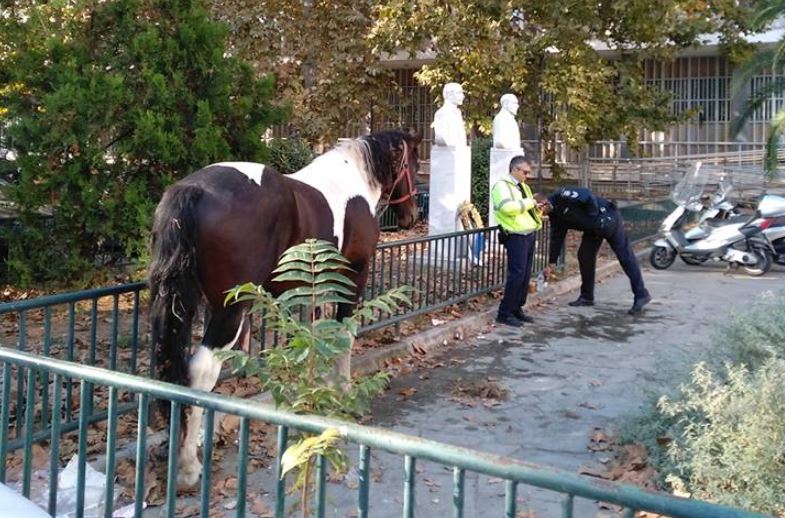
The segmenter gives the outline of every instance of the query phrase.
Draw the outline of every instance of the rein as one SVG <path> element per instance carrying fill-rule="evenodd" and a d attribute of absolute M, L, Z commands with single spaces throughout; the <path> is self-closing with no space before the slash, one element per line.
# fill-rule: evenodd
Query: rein
<path fill-rule="evenodd" d="M 383 212 L 387 207 L 407 201 L 416 195 L 416 190 L 411 175 L 408 158 L 408 147 L 406 142 L 404 139 L 403 144 L 404 148 L 400 166 L 397 176 L 390 189 L 390 192 L 385 203 L 377 211 L 377 216 Z M 408 190 L 407 194 L 405 194 L 395 199 L 391 199 L 393 193 L 396 187 L 404 178 L 406 178 Z"/>

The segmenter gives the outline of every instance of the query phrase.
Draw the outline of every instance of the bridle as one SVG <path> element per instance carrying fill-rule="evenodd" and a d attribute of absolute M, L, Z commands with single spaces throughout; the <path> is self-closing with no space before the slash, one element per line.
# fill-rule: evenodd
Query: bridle
<path fill-rule="evenodd" d="M 390 193 L 386 202 L 382 207 L 385 208 L 391 205 L 399 204 L 409 200 L 416 195 L 416 190 L 413 182 L 408 159 L 408 148 L 407 143 L 404 139 L 403 144 L 404 148 L 400 166 L 397 176 L 390 189 Z M 395 199 L 390 199 L 396 187 L 405 177 L 409 191 L 405 194 Z"/>

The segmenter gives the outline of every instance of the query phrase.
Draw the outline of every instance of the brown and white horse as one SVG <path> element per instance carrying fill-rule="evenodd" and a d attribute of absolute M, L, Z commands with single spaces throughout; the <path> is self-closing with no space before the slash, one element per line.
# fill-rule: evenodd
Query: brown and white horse
<path fill-rule="evenodd" d="M 207 166 L 168 188 L 154 213 L 150 275 L 153 363 L 160 379 L 211 392 L 217 381 L 221 365 L 211 351 L 218 348 L 247 347 L 251 336 L 246 304 L 224 305 L 225 292 L 237 285 L 253 281 L 274 294 L 282 288 L 270 282 L 271 274 L 284 250 L 309 238 L 332 241 L 349 261 L 353 271 L 349 276 L 357 287 L 355 301 L 363 293 L 379 237 L 376 209 L 380 202 L 394 207 L 400 227 L 411 228 L 417 220 L 414 180 L 418 167 L 419 138 L 400 131 L 385 131 L 346 142 L 319 157 L 298 173 L 286 176 L 260 163 L 228 162 Z M 187 417 L 180 449 L 179 484 L 186 486 L 196 483 L 202 470 L 196 451 L 203 409 L 193 407 Z M 201 344 L 188 359 L 190 325 L 201 299 L 210 313 Z M 351 314 L 351 304 L 340 305 L 336 314 L 340 319 Z"/>

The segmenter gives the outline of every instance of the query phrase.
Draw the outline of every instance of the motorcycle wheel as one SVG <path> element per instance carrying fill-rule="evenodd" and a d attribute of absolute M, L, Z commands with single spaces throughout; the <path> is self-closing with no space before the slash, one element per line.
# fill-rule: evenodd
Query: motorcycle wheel
<path fill-rule="evenodd" d="M 689 265 L 699 265 L 704 263 L 707 259 L 708 258 L 701 258 L 690 256 L 680 256 L 680 259 L 685 263 Z"/>
<path fill-rule="evenodd" d="M 676 252 L 670 248 L 659 246 L 653 246 L 650 255 L 650 262 L 653 267 L 660 270 L 669 268 L 674 263 L 676 256 Z"/>
<path fill-rule="evenodd" d="M 747 274 L 755 277 L 763 275 L 769 271 L 773 262 L 773 255 L 771 251 L 765 248 L 753 247 L 751 252 L 757 255 L 758 259 L 756 266 L 743 266 L 744 269 Z"/>

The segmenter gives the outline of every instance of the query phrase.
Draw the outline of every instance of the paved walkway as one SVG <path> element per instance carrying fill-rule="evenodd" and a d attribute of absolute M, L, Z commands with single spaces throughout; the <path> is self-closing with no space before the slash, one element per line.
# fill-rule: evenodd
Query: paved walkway
<path fill-rule="evenodd" d="M 685 372 L 710 349 L 710 337 L 733 309 L 742 307 L 761 292 L 781 287 L 785 275 L 779 266 L 763 278 L 752 278 L 742 273 L 726 275 L 722 267 L 689 267 L 679 262 L 667 271 L 646 270 L 643 274 L 654 299 L 641 316 L 631 317 L 625 313 L 633 300 L 626 277 L 619 275 L 596 287 L 597 307 L 572 309 L 565 304 L 576 295 L 565 296 L 531 312 L 537 320 L 522 331 L 499 327 L 442 355 L 443 367 L 394 379 L 392 390 L 375 404 L 373 425 L 575 472 L 583 465 L 596 465 L 597 459 L 586 447 L 595 428 L 609 429 L 625 415 L 639 408 L 650 392 Z M 452 488 L 451 473 L 440 467 L 425 464 L 418 480 L 417 516 L 449 516 Z M 372 516 L 399 516 L 402 491 L 401 460 L 381 454 L 373 459 L 379 481 L 370 491 L 376 506 Z M 503 484 L 498 481 L 467 474 L 467 516 L 503 516 Z M 490 379 L 508 391 L 508 398 L 496 406 L 464 406 L 454 389 Z M 519 486 L 519 509 L 532 511 L 539 517 L 559 516 L 561 496 L 550 492 Z M 576 501 L 576 516 L 595 516 L 597 508 L 594 502 Z M 401 401 L 401 392 L 408 393 L 415 392 Z"/>

